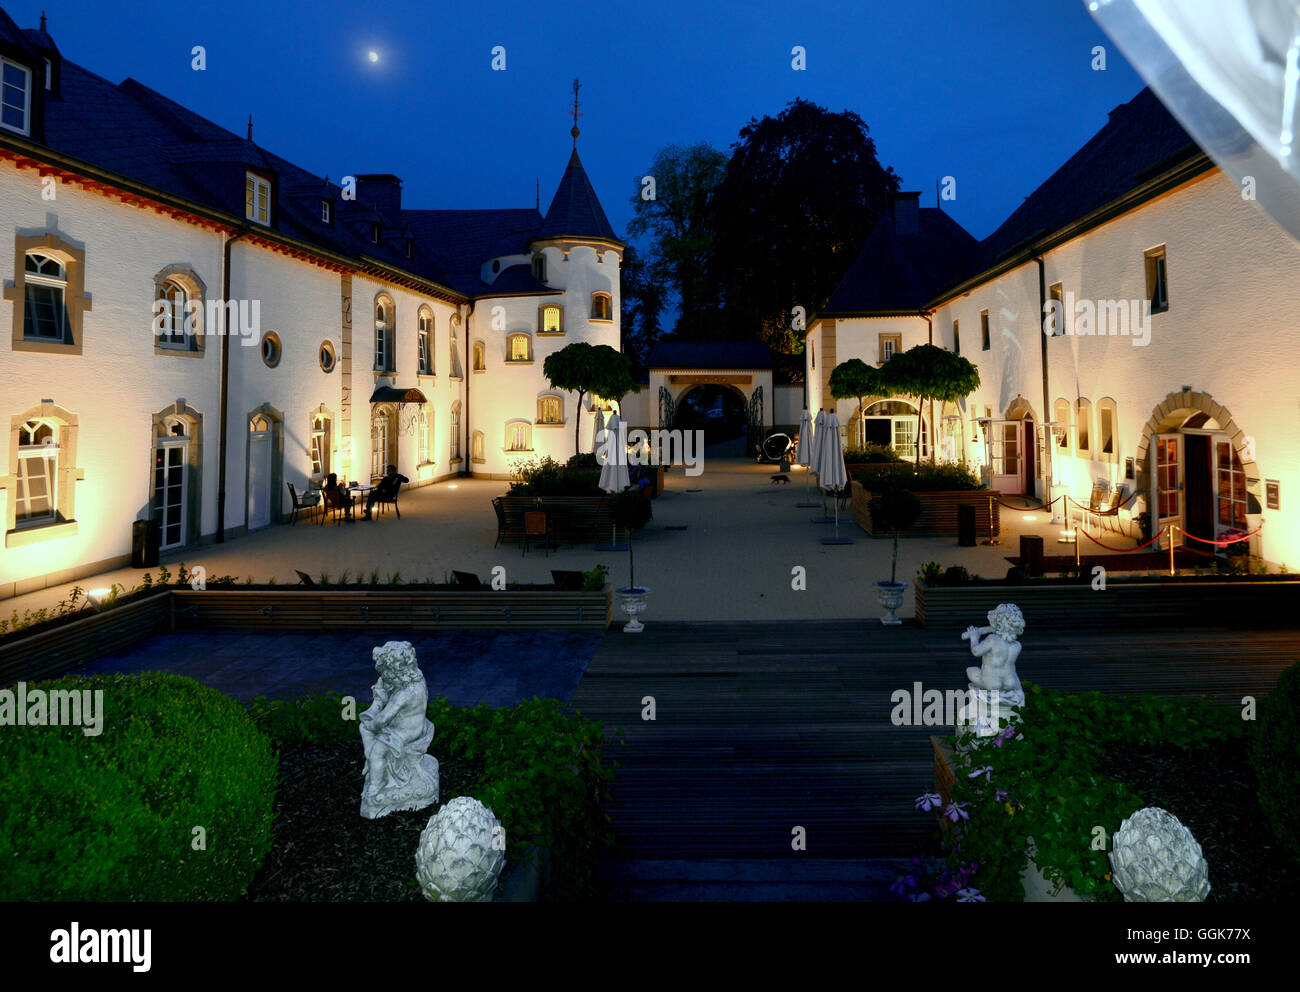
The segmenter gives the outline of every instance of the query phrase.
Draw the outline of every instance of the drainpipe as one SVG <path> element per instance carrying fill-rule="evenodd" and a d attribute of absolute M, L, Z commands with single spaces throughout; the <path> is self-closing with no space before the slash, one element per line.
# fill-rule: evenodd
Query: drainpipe
<path fill-rule="evenodd" d="M 934 414 L 934 403 L 932 397 L 929 402 L 931 434 L 931 463 L 934 464 L 936 460 L 935 456 L 936 440 L 936 424 Z M 923 310 L 919 314 L 927 321 L 928 327 L 928 332 L 927 343 L 933 345 L 933 323 L 931 314 Z M 918 433 L 918 445 L 920 441 L 919 432 Z"/>
<path fill-rule="evenodd" d="M 470 389 L 473 374 L 472 363 L 472 340 L 470 336 L 470 318 L 474 310 L 476 301 L 472 299 L 468 301 L 468 308 L 462 318 L 466 341 L 465 361 L 462 370 L 465 396 L 463 412 L 462 437 L 463 445 L 461 449 L 463 453 L 461 476 L 472 477 L 472 448 L 471 444 L 472 432 L 471 422 Z"/>
<path fill-rule="evenodd" d="M 224 543 L 225 529 L 227 446 L 228 424 L 228 399 L 230 332 L 230 312 L 227 303 L 230 297 L 231 246 L 247 234 L 246 229 L 225 240 L 223 252 L 222 285 L 222 311 L 221 368 L 219 411 L 220 423 L 219 429 L 218 504 L 217 510 L 218 516 L 216 543 Z"/>
<path fill-rule="evenodd" d="M 1044 425 L 1053 418 L 1049 384 L 1047 336 L 1045 332 L 1046 324 L 1046 290 L 1044 261 L 1041 255 L 1035 254 L 1034 259 L 1038 266 L 1039 284 L 1039 332 L 1040 346 Z M 1044 426 L 1045 438 L 1044 453 L 1049 469 L 1044 481 L 1045 489 L 1043 502 L 1050 502 L 1052 498 L 1053 477 L 1055 473 L 1047 428 Z M 1031 443 L 1037 443 L 1035 438 Z"/>

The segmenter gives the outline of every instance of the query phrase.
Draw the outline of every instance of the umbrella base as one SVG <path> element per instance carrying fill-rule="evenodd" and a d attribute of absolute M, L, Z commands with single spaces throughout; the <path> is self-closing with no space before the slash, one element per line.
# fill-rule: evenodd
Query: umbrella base
<path fill-rule="evenodd" d="M 825 538 L 826 537 L 820 539 L 822 545 L 848 545 L 853 543 L 853 539 L 846 537 L 837 537 Z"/>

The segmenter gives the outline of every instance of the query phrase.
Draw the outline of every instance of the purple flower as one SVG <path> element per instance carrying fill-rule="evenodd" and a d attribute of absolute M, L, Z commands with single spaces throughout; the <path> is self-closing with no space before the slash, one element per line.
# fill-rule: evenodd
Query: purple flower
<path fill-rule="evenodd" d="M 985 902 L 986 900 L 977 888 L 962 888 L 957 893 L 957 902 Z"/>
<path fill-rule="evenodd" d="M 954 823 L 958 822 L 961 819 L 969 819 L 969 815 L 965 809 L 970 803 L 963 803 L 957 804 L 953 803 L 949 803 L 943 811 L 943 815 L 947 817 Z"/>
<path fill-rule="evenodd" d="M 929 811 L 939 807 L 942 803 L 942 795 L 931 793 L 927 793 L 922 795 L 915 800 L 915 808 L 922 811 Z"/>
<path fill-rule="evenodd" d="M 992 766 L 985 766 L 968 773 L 968 778 L 976 778 L 982 775 L 985 777 L 986 782 L 991 781 L 991 774 L 993 770 Z"/>
<path fill-rule="evenodd" d="M 1001 803 L 1008 797 L 1009 793 L 1004 790 L 998 790 L 995 794 L 995 802 Z"/>
<path fill-rule="evenodd" d="M 1013 725 L 1008 725 L 994 738 L 993 743 L 995 747 L 1001 748 L 1004 742 L 1012 737 L 1015 733 L 1017 728 Z"/>
<path fill-rule="evenodd" d="M 901 897 L 906 893 L 908 887 L 907 886 L 904 879 L 900 878 L 890 885 L 889 890 L 891 894 Z"/>
<path fill-rule="evenodd" d="M 917 902 L 929 901 L 933 898 L 929 893 L 921 892 L 909 896 L 910 901 Z"/>

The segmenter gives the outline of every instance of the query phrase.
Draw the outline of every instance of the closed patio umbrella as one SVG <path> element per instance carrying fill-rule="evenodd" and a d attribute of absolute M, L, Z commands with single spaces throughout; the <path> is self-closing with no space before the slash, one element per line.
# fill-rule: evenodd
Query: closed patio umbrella
<path fill-rule="evenodd" d="M 811 468 L 813 452 L 813 422 L 811 413 L 806 409 L 801 414 L 798 442 L 795 457 L 795 462 L 807 470 L 806 496 L 804 501 L 796 504 L 800 508 L 814 508 L 819 504 L 810 501 L 811 491 Z"/>
<path fill-rule="evenodd" d="M 598 461 L 602 462 L 600 478 L 598 484 L 601 489 L 612 494 L 621 492 L 631 484 L 627 463 L 626 448 L 623 427 L 623 423 L 617 413 L 612 413 L 608 422 L 604 427 L 603 438 L 598 433 L 596 446 Z M 617 544 L 617 525 L 614 523 L 610 546 L 599 546 L 596 550 L 627 550 L 627 546 Z"/>
<path fill-rule="evenodd" d="M 604 409 L 597 407 L 593 435 L 593 451 L 596 447 L 599 442 L 600 435 L 605 430 Z"/>
<path fill-rule="evenodd" d="M 819 461 L 817 467 L 820 486 L 825 490 L 830 490 L 835 508 L 835 537 L 822 539 L 822 544 L 851 544 L 852 540 L 847 537 L 840 537 L 838 530 L 838 500 L 837 491 L 843 488 L 847 481 L 847 472 L 844 460 L 839 420 L 833 410 L 827 417 L 819 434 L 824 435 L 818 451 Z"/>
<path fill-rule="evenodd" d="M 826 434 L 825 428 L 827 420 L 826 410 L 819 410 L 813 423 L 814 427 L 810 458 L 810 473 L 820 474 L 819 464 L 821 456 L 822 447 Z M 822 506 L 823 512 L 819 518 L 812 518 L 812 523 L 824 523 L 831 522 L 832 518 L 825 513 L 825 500 L 823 496 Z M 819 477 L 819 486 L 823 485 Z"/>

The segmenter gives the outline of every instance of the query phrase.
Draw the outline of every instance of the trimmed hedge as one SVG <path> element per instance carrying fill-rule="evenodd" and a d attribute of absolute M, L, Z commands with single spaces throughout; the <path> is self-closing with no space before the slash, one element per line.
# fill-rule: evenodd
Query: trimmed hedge
<path fill-rule="evenodd" d="M 275 755 L 240 703 L 185 677 L 155 671 L 143 674 L 72 677 L 29 685 L 26 689 L 102 690 L 102 734 L 87 737 L 80 726 L 6 726 L 0 736 L 0 900 L 45 901 L 182 901 L 233 900 L 244 892 L 269 849 L 277 771 Z M 204 827 L 206 850 L 195 850 L 195 827 Z"/>
<path fill-rule="evenodd" d="M 1259 786 L 1259 801 L 1269 827 L 1290 857 L 1300 860 L 1300 664 L 1293 664 L 1282 673 L 1274 690 L 1260 703 L 1257 731 L 1252 737 L 1250 755 Z"/>

